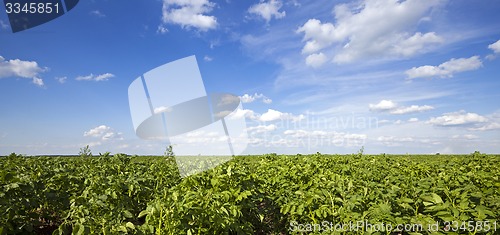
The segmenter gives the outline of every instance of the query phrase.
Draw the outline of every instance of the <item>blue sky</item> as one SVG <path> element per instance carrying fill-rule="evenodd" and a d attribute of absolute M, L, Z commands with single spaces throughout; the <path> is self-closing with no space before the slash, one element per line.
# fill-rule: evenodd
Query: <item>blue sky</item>
<path fill-rule="evenodd" d="M 500 23 L 500 4 L 495 0 L 474 1 L 470 0 L 434 0 L 286 1 L 280 0 L 244 1 L 174 0 L 152 1 L 110 1 L 82 1 L 70 12 L 50 22 L 22 32 L 12 33 L 2 7 L 0 18 L 0 156 L 13 152 L 27 154 L 77 154 L 80 148 L 88 144 L 95 153 L 108 151 L 135 154 L 162 154 L 165 148 L 161 142 L 141 140 L 135 135 L 129 108 L 127 89 L 131 82 L 143 73 L 163 64 L 192 55 L 196 55 L 207 92 L 226 92 L 239 95 L 244 104 L 241 115 L 246 117 L 250 144 L 244 153 L 352 153 L 364 146 L 367 153 L 469 153 L 476 150 L 498 154 L 500 147 Z"/>

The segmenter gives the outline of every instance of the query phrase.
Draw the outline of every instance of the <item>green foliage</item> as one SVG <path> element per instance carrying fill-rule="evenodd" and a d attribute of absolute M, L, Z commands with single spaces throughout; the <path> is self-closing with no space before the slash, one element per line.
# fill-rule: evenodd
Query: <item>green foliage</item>
<path fill-rule="evenodd" d="M 14 153 L 11 153 L 8 157 L 8 158 L 13 159 L 14 158 L 21 157 L 21 155 L 17 155 L 17 154 L 13 152 Z"/>
<path fill-rule="evenodd" d="M 175 155 L 175 153 L 173 151 L 173 147 L 174 146 L 170 145 L 166 148 L 166 150 L 164 154 L 165 157 L 174 157 Z"/>
<path fill-rule="evenodd" d="M 86 147 L 80 148 L 79 154 L 78 155 L 82 157 L 92 157 L 92 153 L 90 148 L 89 145 L 84 146 Z"/>
<path fill-rule="evenodd" d="M 104 154 L 100 153 L 99 152 L 99 157 L 109 157 L 111 153 L 109 152 L 105 152 Z"/>
<path fill-rule="evenodd" d="M 363 156 L 364 152 L 364 146 L 362 146 L 358 151 L 357 155 L 359 156 Z"/>
<path fill-rule="evenodd" d="M 345 156 L 323 154 L 288 156 L 272 154 L 257 156 L 236 157 L 230 161 L 204 172 L 184 178 L 180 178 L 174 158 L 156 157 L 131 157 L 124 154 L 96 158 L 74 157 L 25 157 L 14 155 L 0 160 L 0 234 L 52 234 L 101 234 L 302 234 L 289 230 L 291 222 L 315 224 L 328 220 L 335 223 L 364 220 L 372 224 L 384 222 L 392 224 L 419 223 L 425 225 L 455 221 L 459 223 L 470 221 L 498 221 L 500 217 L 500 157 L 477 153 L 465 156 L 430 155 L 426 156 L 403 156 L 354 154 Z M 204 167 L 211 164 L 213 159 L 199 157 L 197 166 Z M 477 231 L 477 234 L 498 234 L 491 231 Z M 440 230 L 440 234 L 457 234 Z M 360 231 L 359 234 L 372 233 L 374 231 Z"/>

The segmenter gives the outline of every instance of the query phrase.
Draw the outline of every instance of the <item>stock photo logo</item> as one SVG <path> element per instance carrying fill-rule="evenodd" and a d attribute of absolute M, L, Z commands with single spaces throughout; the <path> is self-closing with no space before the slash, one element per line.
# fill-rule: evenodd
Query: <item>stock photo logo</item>
<path fill-rule="evenodd" d="M 231 94 L 223 93 L 214 93 L 207 95 L 195 56 L 189 56 L 157 67 L 136 78 L 130 85 L 128 91 L 129 104 L 133 125 L 136 134 L 140 139 L 161 141 L 166 146 L 174 146 L 175 157 L 179 171 L 182 177 L 188 176 L 212 168 L 229 160 L 232 156 L 240 154 L 246 149 L 248 142 L 245 117 L 237 114 L 243 109 L 240 97 Z"/>
<path fill-rule="evenodd" d="M 19 32 L 25 30 L 35 27 L 53 20 L 67 13 L 71 10 L 78 4 L 79 0 L 37 0 L 33 1 L 21 0 L 3 0 L 10 24 L 13 33 Z"/>

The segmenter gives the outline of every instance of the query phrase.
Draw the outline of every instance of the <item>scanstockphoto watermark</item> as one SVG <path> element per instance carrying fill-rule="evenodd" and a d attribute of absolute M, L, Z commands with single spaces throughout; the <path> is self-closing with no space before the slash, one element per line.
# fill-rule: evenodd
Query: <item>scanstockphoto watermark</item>
<path fill-rule="evenodd" d="M 296 221 L 291 221 L 289 225 L 289 231 L 302 233 L 307 232 L 385 232 L 413 232 L 418 233 L 425 232 L 434 233 L 442 231 L 447 232 L 451 231 L 454 232 L 467 232 L 471 233 L 484 232 L 497 232 L 497 221 L 462 221 L 461 223 L 456 221 L 447 221 L 443 223 L 437 222 L 427 224 L 411 223 L 406 223 L 396 224 L 380 222 L 381 223 L 374 223 L 364 220 L 365 221 L 360 221 L 341 223 L 335 223 L 328 221 L 323 221 L 320 223 L 299 223 Z"/>
<path fill-rule="evenodd" d="M 399 224 L 395 225 L 388 223 L 380 222 L 382 223 L 371 223 L 367 221 L 358 221 L 342 223 L 335 223 L 328 221 L 323 221 L 320 223 L 307 223 L 301 224 L 296 221 L 292 221 L 289 225 L 289 231 L 294 232 L 358 232 L 362 231 L 379 232 L 391 232 L 395 231 L 418 232 L 426 231 L 426 227 L 421 224 Z"/>
<path fill-rule="evenodd" d="M 248 145 L 255 147 L 302 147 L 311 150 L 317 149 L 317 147 L 327 146 L 342 147 L 350 147 L 354 146 L 359 147 L 364 146 L 367 138 L 366 134 L 358 134 L 338 132 L 315 131 L 293 130 L 287 130 L 283 132 L 274 134 L 266 132 L 262 133 L 257 133 L 253 132 L 249 133 L 250 144 Z"/>
<path fill-rule="evenodd" d="M 317 130 L 334 130 L 338 131 L 345 130 L 358 130 L 375 129 L 379 127 L 379 121 L 377 117 L 371 116 L 359 115 L 353 112 L 349 115 L 322 116 L 314 114 L 315 113 L 306 112 L 306 114 L 302 114 L 298 116 L 289 115 L 284 115 L 281 119 L 273 121 L 268 121 L 265 119 L 254 119 L 252 125 L 260 125 L 273 124 L 278 128 L 300 130 L 310 129 Z"/>

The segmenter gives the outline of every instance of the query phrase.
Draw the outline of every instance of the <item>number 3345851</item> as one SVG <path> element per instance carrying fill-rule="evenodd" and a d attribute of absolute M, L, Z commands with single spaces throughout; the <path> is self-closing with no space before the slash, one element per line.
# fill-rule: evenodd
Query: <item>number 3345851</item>
<path fill-rule="evenodd" d="M 6 13 L 9 14 L 13 13 L 16 14 L 22 13 L 29 14 L 51 14 L 53 13 L 58 14 L 59 12 L 59 3 L 36 3 L 33 2 L 29 3 L 6 3 L 5 5 L 6 9 Z"/>

